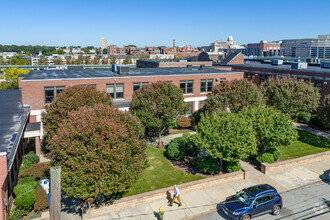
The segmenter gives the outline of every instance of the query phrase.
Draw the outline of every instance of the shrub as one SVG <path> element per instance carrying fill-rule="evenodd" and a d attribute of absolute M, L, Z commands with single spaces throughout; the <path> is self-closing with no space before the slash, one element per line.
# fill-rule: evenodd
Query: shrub
<path fill-rule="evenodd" d="M 312 115 L 310 113 L 302 112 L 301 114 L 300 112 L 298 119 L 304 122 L 305 123 L 309 123 L 309 122 L 311 119 Z"/>
<path fill-rule="evenodd" d="M 32 177 L 36 180 L 39 180 L 45 177 L 49 176 L 49 163 L 35 163 L 37 164 L 32 164 L 32 166 L 24 170 L 21 170 L 19 173 L 19 178 L 28 177 Z"/>
<path fill-rule="evenodd" d="M 192 120 L 190 118 L 183 116 L 179 116 L 176 120 L 176 122 L 179 128 L 188 128 L 192 126 Z"/>
<path fill-rule="evenodd" d="M 177 128 L 178 126 L 176 120 L 171 120 L 169 123 L 169 129 Z"/>
<path fill-rule="evenodd" d="M 8 220 L 23 220 L 23 215 L 25 212 L 17 208 L 13 209 L 15 210 L 10 211 L 9 215 L 8 216 Z"/>
<path fill-rule="evenodd" d="M 200 121 L 201 119 L 201 115 L 204 113 L 204 109 L 202 109 L 204 108 L 200 109 L 192 113 L 191 118 L 193 121 L 196 126 Z"/>
<path fill-rule="evenodd" d="M 33 152 L 29 152 L 29 153 L 23 156 L 23 162 L 20 168 L 22 170 L 26 169 L 30 167 L 31 167 L 32 164 L 40 162 L 39 161 L 39 157 Z"/>
<path fill-rule="evenodd" d="M 35 181 L 34 177 L 30 176 L 22 178 L 21 177 L 18 181 L 18 185 L 26 184 L 27 183 L 34 182 Z"/>
<path fill-rule="evenodd" d="M 14 189 L 14 194 L 15 192 L 16 197 L 14 200 L 14 205 L 19 209 L 30 211 L 33 206 L 33 205 L 35 202 L 35 192 L 34 190 L 37 185 L 37 183 L 35 182 L 29 182 L 31 183 L 26 183 L 21 185 L 17 185 Z"/>
<path fill-rule="evenodd" d="M 261 163 L 265 162 L 270 164 L 273 163 L 274 163 L 275 159 L 273 155 L 274 154 L 268 153 L 263 153 L 257 157 L 257 161 L 259 161 Z"/>
<path fill-rule="evenodd" d="M 184 159 L 186 156 L 186 151 L 185 146 L 176 141 L 171 141 L 168 147 L 166 152 L 168 156 L 174 160 L 180 161 Z"/>
<path fill-rule="evenodd" d="M 143 126 L 139 120 L 129 112 L 124 112 L 103 104 L 97 104 L 92 107 L 81 107 L 78 111 L 70 112 L 68 118 L 64 120 L 52 138 L 48 142 L 48 147 L 52 161 L 52 165 L 61 166 L 62 189 L 67 193 L 66 196 L 73 196 L 82 200 L 88 200 L 92 201 L 99 195 L 103 195 L 109 199 L 118 197 L 124 194 L 141 176 L 147 165 L 146 150 L 146 144 L 143 138 L 144 134 Z"/>
<path fill-rule="evenodd" d="M 327 95 L 322 99 L 320 107 L 320 111 L 319 115 L 321 120 L 321 124 L 327 129 L 330 129 L 330 95 Z"/>
<path fill-rule="evenodd" d="M 218 160 L 211 157 L 199 157 L 197 161 L 197 167 L 199 171 L 208 174 L 215 174 L 219 173 L 220 169 L 220 162 Z"/>
<path fill-rule="evenodd" d="M 267 151 L 272 154 L 275 162 L 277 160 L 281 157 L 281 152 L 276 148 L 272 148 Z"/>
<path fill-rule="evenodd" d="M 42 188 L 43 187 L 39 186 L 35 189 L 36 200 L 34 206 L 34 210 L 35 212 L 39 212 L 44 210 L 48 208 L 48 201 L 46 193 Z"/>
<path fill-rule="evenodd" d="M 241 165 L 240 165 L 239 161 L 233 161 L 229 162 L 224 162 L 224 167 L 226 171 L 226 172 L 230 173 L 231 172 L 235 172 L 241 169 Z"/>

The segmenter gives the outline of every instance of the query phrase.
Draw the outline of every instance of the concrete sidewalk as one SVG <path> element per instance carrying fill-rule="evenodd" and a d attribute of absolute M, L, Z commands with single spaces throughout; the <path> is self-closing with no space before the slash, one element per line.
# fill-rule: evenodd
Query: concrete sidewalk
<path fill-rule="evenodd" d="M 165 196 L 164 199 L 154 201 L 150 203 L 141 204 L 131 208 L 110 213 L 106 215 L 96 217 L 91 219 L 97 220 L 110 219 L 157 219 L 157 212 L 160 206 L 162 206 L 165 212 L 164 219 L 188 219 L 217 209 L 218 205 L 227 197 L 246 187 L 257 184 L 267 183 L 273 186 L 282 192 L 316 182 L 321 181 L 320 176 L 328 176 L 330 171 L 330 159 L 292 168 L 276 172 L 266 175 L 255 169 L 250 165 L 242 161 L 242 167 L 248 167 L 250 170 L 249 178 L 245 180 L 241 180 L 187 193 L 180 196 L 183 204 L 180 208 L 177 203 L 170 207 L 168 205 L 168 200 Z M 323 175 L 326 171 L 327 175 Z"/>
<path fill-rule="evenodd" d="M 310 127 L 306 124 L 299 123 L 297 122 L 293 122 L 294 126 L 298 129 L 304 130 L 308 132 L 325 138 L 330 139 L 330 134 L 319 130 L 314 129 Z"/>

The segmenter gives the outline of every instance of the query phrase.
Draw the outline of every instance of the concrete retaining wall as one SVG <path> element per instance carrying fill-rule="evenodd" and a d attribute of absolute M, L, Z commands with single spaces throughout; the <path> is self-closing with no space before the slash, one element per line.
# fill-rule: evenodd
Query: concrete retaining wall
<path fill-rule="evenodd" d="M 272 172 L 282 170 L 293 167 L 300 166 L 306 164 L 317 162 L 322 160 L 329 159 L 330 157 L 330 151 L 325 152 L 321 153 L 293 159 L 280 162 L 272 163 L 274 164 L 262 163 L 261 166 L 261 170 L 264 174 L 268 174 Z"/>
<path fill-rule="evenodd" d="M 162 199 L 166 200 L 167 196 L 166 192 L 168 191 L 172 192 L 174 187 L 170 187 L 164 188 L 157 190 L 127 197 L 117 200 L 110 204 L 106 204 L 99 207 L 94 207 L 84 208 L 82 211 L 82 215 L 83 219 L 88 219 L 94 217 L 121 210 L 121 209 L 125 209 L 139 205 L 144 203 L 148 203 L 153 201 Z M 208 178 L 191 182 L 178 185 L 182 194 L 192 191 L 198 190 L 213 186 L 219 185 L 225 183 L 246 179 L 248 175 L 249 169 L 240 170 L 235 172 Z"/>

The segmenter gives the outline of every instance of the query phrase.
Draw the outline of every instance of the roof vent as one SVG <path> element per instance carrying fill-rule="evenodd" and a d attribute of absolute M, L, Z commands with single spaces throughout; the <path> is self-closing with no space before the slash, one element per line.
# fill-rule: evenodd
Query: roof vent
<path fill-rule="evenodd" d="M 201 67 L 198 69 L 202 70 L 200 69 L 205 69 L 205 65 L 204 64 L 199 66 Z"/>
<path fill-rule="evenodd" d="M 187 65 L 187 68 L 191 70 L 192 69 L 192 65 Z"/>
<path fill-rule="evenodd" d="M 271 65 L 283 65 L 283 60 L 271 60 Z"/>
<path fill-rule="evenodd" d="M 291 69 L 307 69 L 307 63 L 303 62 L 295 62 L 291 63 Z"/>
<path fill-rule="evenodd" d="M 130 67 L 128 66 L 118 65 L 117 68 L 117 73 L 120 74 L 129 73 L 130 71 Z"/>

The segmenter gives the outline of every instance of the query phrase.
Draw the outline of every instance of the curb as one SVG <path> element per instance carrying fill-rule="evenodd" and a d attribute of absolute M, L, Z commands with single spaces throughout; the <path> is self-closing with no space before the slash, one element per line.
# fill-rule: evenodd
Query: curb
<path fill-rule="evenodd" d="M 216 209 L 218 208 L 214 208 L 214 209 L 204 212 L 188 217 L 181 219 L 184 220 L 191 220 L 195 218 L 201 217 L 212 213 L 214 212 L 218 212 L 218 211 L 222 210 L 222 208 Z M 310 183 L 308 183 L 295 187 L 291 188 L 287 190 L 281 191 L 278 192 L 281 193 L 282 193 L 297 189 L 303 187 L 308 186 L 313 184 L 318 183 L 323 181 L 323 179 L 319 179 Z M 224 201 L 220 202 L 221 203 Z"/>

